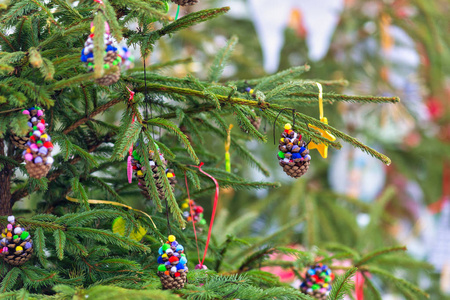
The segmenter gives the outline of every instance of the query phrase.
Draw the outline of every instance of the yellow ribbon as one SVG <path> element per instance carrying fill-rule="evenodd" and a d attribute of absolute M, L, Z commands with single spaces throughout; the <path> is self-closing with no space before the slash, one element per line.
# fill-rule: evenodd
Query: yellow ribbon
<path fill-rule="evenodd" d="M 225 156 L 226 170 L 227 172 L 231 172 L 231 166 L 230 155 L 229 151 L 231 143 L 231 130 L 233 127 L 233 126 L 231 123 L 227 132 L 227 140 L 225 144 Z"/>
<path fill-rule="evenodd" d="M 143 214 L 148 217 L 155 229 L 157 230 L 157 227 L 153 221 L 150 215 L 149 215 L 145 212 L 134 208 L 130 206 L 117 202 L 104 200 L 100 200 L 88 199 L 87 202 L 91 204 L 109 204 L 111 205 L 124 207 L 134 211 L 139 212 Z M 67 196 L 66 195 L 66 199 L 69 201 L 77 203 L 81 203 L 83 202 L 78 199 L 74 198 Z"/>
<path fill-rule="evenodd" d="M 319 92 L 318 98 L 319 102 L 319 109 L 320 121 L 325 124 L 328 124 L 328 121 L 326 117 L 324 117 L 323 110 L 323 91 L 321 83 L 315 82 L 318 88 Z M 316 144 L 315 142 L 311 141 L 308 146 L 309 146 L 309 149 L 317 149 L 320 154 L 323 158 L 327 158 L 328 150 L 328 146 L 323 143 Z M 309 124 L 310 127 L 320 132 L 321 136 L 331 141 L 337 140 L 336 139 L 336 137 L 335 137 L 328 131 L 319 128 L 313 125 Z"/>

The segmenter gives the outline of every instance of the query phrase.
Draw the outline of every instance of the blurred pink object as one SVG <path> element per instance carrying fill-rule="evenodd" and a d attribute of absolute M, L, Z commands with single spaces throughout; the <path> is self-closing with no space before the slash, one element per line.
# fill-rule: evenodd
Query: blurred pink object
<path fill-rule="evenodd" d="M 277 266 L 267 266 L 269 267 L 265 267 L 261 268 L 261 270 L 278 276 L 279 277 L 281 282 L 290 283 L 292 283 L 295 279 L 295 273 L 290 269 L 285 269 L 281 267 Z M 293 255 L 288 255 L 281 253 L 277 253 L 270 255 L 270 259 L 273 260 L 294 261 L 295 261 L 295 256 Z M 299 249 L 302 247 L 298 245 L 291 245 L 290 248 L 295 249 Z"/>

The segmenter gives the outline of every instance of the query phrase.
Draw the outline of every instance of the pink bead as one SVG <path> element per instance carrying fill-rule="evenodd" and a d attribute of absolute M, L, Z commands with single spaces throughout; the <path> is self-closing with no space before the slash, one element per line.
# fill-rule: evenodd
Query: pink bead
<path fill-rule="evenodd" d="M 44 114 L 42 110 L 38 110 L 37 112 L 37 116 L 39 117 L 43 115 Z"/>
<path fill-rule="evenodd" d="M 2 252 L 3 253 L 7 253 L 8 251 L 8 247 L 3 247 Z"/>
<path fill-rule="evenodd" d="M 22 113 L 26 115 L 29 115 L 31 113 L 27 110 L 24 110 Z"/>
<path fill-rule="evenodd" d="M 7 227 L 8 230 L 11 231 L 13 227 L 12 224 L 8 224 Z"/>
<path fill-rule="evenodd" d="M 39 130 L 44 130 L 45 129 L 45 125 L 43 123 L 39 123 L 36 125 Z"/>
<path fill-rule="evenodd" d="M 31 153 L 27 153 L 25 156 L 25 160 L 30 161 L 33 159 L 33 155 Z"/>

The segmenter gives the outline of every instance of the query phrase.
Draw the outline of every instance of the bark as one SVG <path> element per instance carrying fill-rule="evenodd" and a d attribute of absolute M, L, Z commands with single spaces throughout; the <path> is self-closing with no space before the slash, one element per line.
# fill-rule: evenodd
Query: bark
<path fill-rule="evenodd" d="M 10 191 L 11 183 L 11 179 L 12 171 L 11 166 L 5 163 L 1 166 L 0 177 L 0 215 L 3 216 L 12 214 L 12 209 L 10 200 L 11 198 L 11 189 Z M 5 144 L 3 139 L 0 139 L 0 154 L 3 155 L 5 154 Z"/>

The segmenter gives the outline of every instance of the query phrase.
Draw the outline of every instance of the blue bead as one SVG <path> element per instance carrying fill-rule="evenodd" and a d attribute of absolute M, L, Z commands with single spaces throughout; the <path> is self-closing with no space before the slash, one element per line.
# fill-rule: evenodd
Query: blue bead
<path fill-rule="evenodd" d="M 305 147 L 301 147 L 300 149 L 300 153 L 304 152 L 306 149 Z"/>
<path fill-rule="evenodd" d="M 185 248 L 181 245 L 177 245 L 179 246 L 176 246 L 176 251 L 179 252 L 183 251 L 184 249 Z"/>
<path fill-rule="evenodd" d="M 309 276 L 310 275 L 315 275 L 316 272 L 314 271 L 316 270 L 310 269 L 308 271 Z"/>
<path fill-rule="evenodd" d="M 178 246 L 178 242 L 177 241 L 173 241 L 175 242 L 172 242 L 171 246 L 176 247 Z"/>
<path fill-rule="evenodd" d="M 176 266 L 177 270 L 184 269 L 185 268 L 184 264 L 180 263 L 179 262 Z"/>
<path fill-rule="evenodd" d="M 158 252 L 161 256 L 163 254 L 163 250 L 161 246 L 158 251 Z"/>
<path fill-rule="evenodd" d="M 181 257 L 180 259 L 180 263 L 184 265 L 185 264 L 187 263 L 187 259 L 185 257 Z"/>
<path fill-rule="evenodd" d="M 157 259 L 158 264 L 164 264 L 165 263 L 161 256 L 160 255 Z"/>
<path fill-rule="evenodd" d="M 292 159 L 296 159 L 301 158 L 301 154 L 299 153 L 292 153 Z"/>

